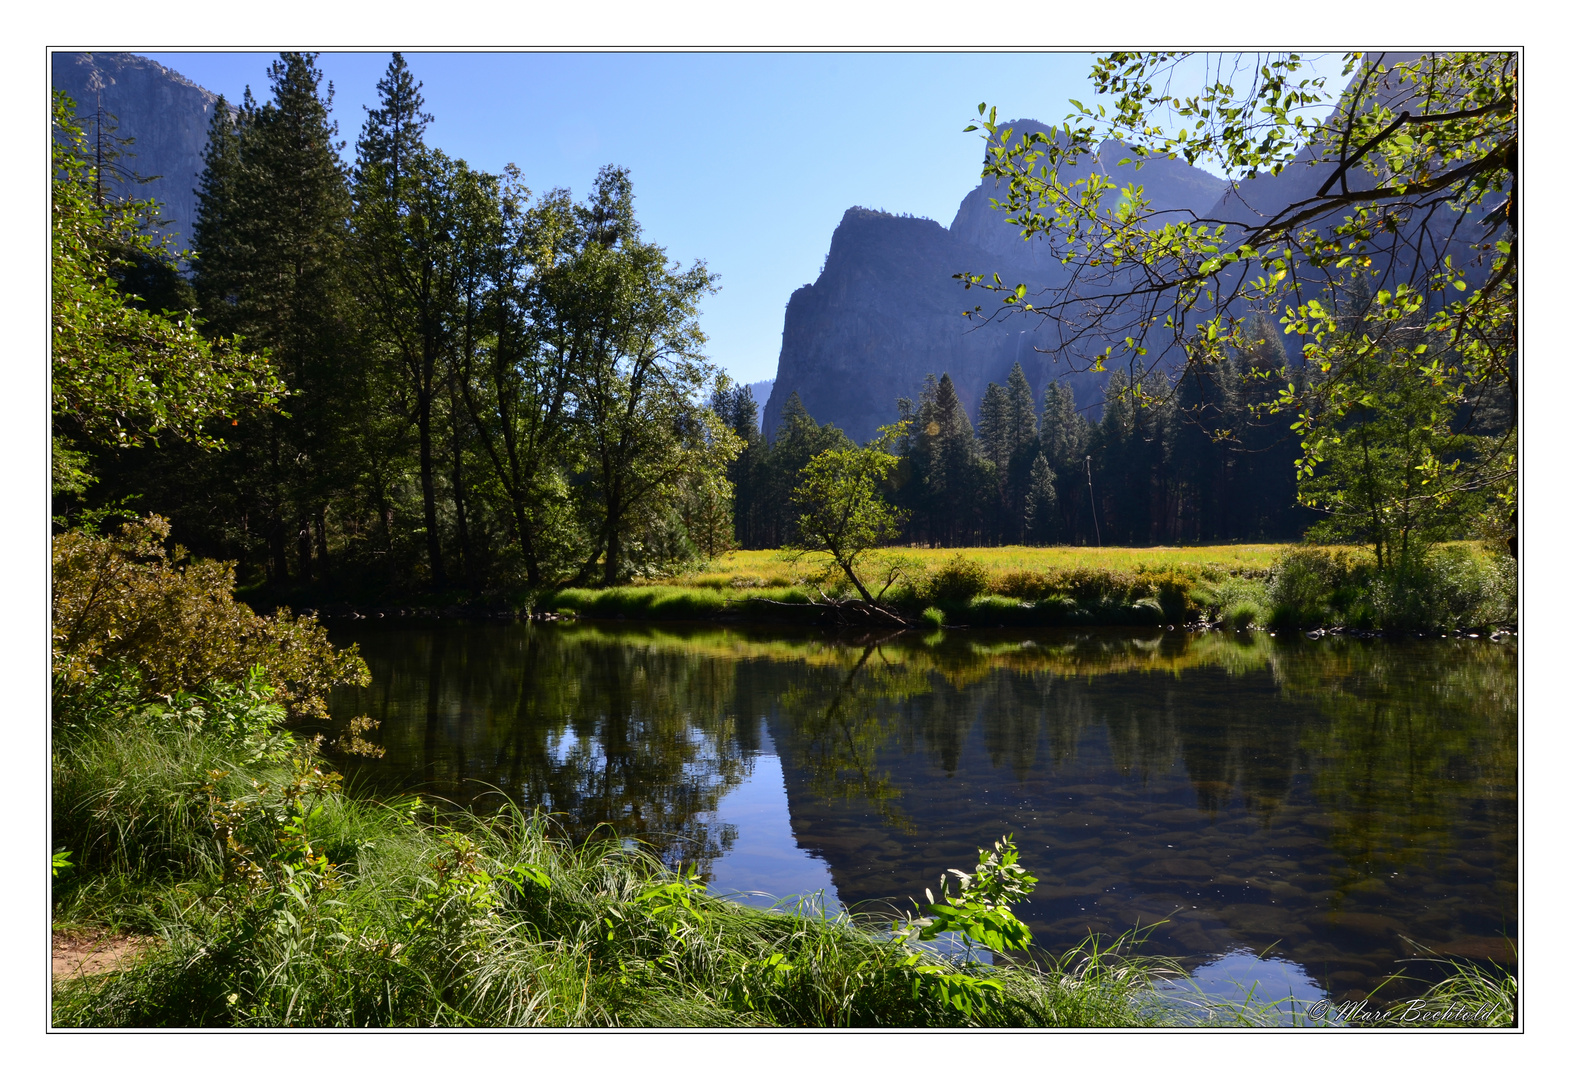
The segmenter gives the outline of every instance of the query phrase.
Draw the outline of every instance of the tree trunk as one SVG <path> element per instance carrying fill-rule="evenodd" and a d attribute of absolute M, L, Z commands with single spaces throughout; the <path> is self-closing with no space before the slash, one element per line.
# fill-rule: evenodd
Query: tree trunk
<path fill-rule="evenodd" d="M 621 545 L 619 522 L 611 516 L 609 507 L 607 507 L 607 517 L 603 584 L 608 588 L 617 584 L 620 568 Z"/>
<path fill-rule="evenodd" d="M 420 397 L 418 419 L 420 446 L 420 465 L 427 548 L 433 586 L 438 589 L 445 588 L 446 576 L 442 560 L 436 508 L 431 430 L 431 414 L 432 396 L 429 390 L 423 390 Z M 431 367 L 428 360 L 427 371 Z"/>
<path fill-rule="evenodd" d="M 462 470 L 462 450 L 455 437 L 452 473 L 453 494 L 461 564 L 461 580 L 467 585 L 472 582 L 474 574 L 473 560 L 466 518 L 466 503 L 463 485 Z"/>
<path fill-rule="evenodd" d="M 321 577 L 325 579 L 330 573 L 328 550 L 327 530 L 325 522 L 325 505 L 318 508 L 315 517 L 316 559 Z"/>

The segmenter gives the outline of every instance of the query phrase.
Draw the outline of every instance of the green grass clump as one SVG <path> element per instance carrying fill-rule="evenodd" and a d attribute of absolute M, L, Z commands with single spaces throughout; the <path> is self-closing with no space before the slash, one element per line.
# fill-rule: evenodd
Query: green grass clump
<path fill-rule="evenodd" d="M 929 606 L 921 612 L 921 622 L 927 626 L 941 629 L 945 620 L 944 612 L 936 606 Z"/>

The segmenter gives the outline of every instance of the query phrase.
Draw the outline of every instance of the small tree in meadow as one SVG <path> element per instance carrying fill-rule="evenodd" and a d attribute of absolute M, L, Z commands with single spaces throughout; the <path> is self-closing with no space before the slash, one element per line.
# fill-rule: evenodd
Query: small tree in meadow
<path fill-rule="evenodd" d="M 817 454 L 802 471 L 791 501 L 798 512 L 795 559 L 807 554 L 826 554 L 870 605 L 878 602 L 857 574 L 856 565 L 866 552 L 898 536 L 903 516 L 884 499 L 879 489 L 899 462 L 886 448 L 905 434 L 906 421 L 880 428 L 877 436 L 864 447 L 833 448 Z"/>

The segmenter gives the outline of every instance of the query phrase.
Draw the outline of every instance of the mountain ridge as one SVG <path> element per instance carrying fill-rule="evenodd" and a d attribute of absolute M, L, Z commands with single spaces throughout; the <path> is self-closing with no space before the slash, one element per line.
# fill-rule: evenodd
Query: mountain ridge
<path fill-rule="evenodd" d="M 898 418 L 898 398 L 916 399 L 928 374 L 949 374 L 972 419 L 988 382 L 1004 383 L 1014 363 L 1020 363 L 1039 401 L 1047 383 L 1058 377 L 1073 386 L 1078 401 L 1096 407 L 1105 376 L 1066 370 L 1051 357 L 1051 334 L 1019 316 L 998 320 L 965 315 L 989 294 L 967 291 L 956 274 L 997 272 L 1008 283 L 1027 282 L 1034 288 L 1063 281 L 1066 271 L 1039 240 L 1026 241 L 990 203 L 997 182 L 985 180 L 965 196 L 948 228 L 934 221 L 853 207 L 845 212 L 831 239 L 829 254 L 817 280 L 794 291 L 787 306 L 774 390 L 762 419 L 764 433 L 772 438 L 789 395 L 796 393 L 815 421 L 834 424 L 860 442 L 872 437 L 877 427 Z M 1064 170 L 1071 179 L 1097 169 L 1124 186 L 1140 183 L 1155 212 L 1191 211 L 1197 201 L 1206 209 L 1223 197 L 1228 182 L 1178 160 L 1150 159 L 1142 169 L 1102 163 L 1122 148 L 1109 140 L 1092 161 Z M 1017 134 L 1048 129 L 1034 120 L 1018 120 L 1007 125 Z"/>

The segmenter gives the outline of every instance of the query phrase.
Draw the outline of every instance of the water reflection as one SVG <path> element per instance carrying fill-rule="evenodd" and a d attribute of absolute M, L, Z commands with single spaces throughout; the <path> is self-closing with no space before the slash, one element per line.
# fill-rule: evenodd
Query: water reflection
<path fill-rule="evenodd" d="M 1219 634 L 910 635 L 833 640 L 720 628 L 448 626 L 356 632 L 375 677 L 372 688 L 335 699 L 334 709 L 379 715 L 388 757 L 360 769 L 356 781 L 385 790 L 419 788 L 483 806 L 498 793 L 553 810 L 579 836 L 604 823 L 657 844 L 669 862 L 695 863 L 721 889 L 782 895 L 827 889 L 845 903 L 905 906 L 946 869 L 972 865 L 977 846 L 1011 831 L 1041 885 L 1022 913 L 1047 948 L 1069 947 L 1085 935 L 1159 923 L 1149 947 L 1187 957 L 1194 968 L 1240 952 L 1277 957 L 1332 994 L 1369 992 L 1417 949 L 1513 964 L 1516 903 L 1516 678 L 1514 646 L 1464 640 L 1389 643 Z"/>
<path fill-rule="evenodd" d="M 1195 968 L 1186 978 L 1163 981 L 1158 992 L 1194 1024 L 1225 1022 L 1232 1017 L 1229 1011 L 1218 1014 L 1211 1002 L 1227 1002 L 1282 1026 L 1338 1026 L 1339 1020 L 1331 1009 L 1314 1007 L 1326 995 L 1301 964 L 1279 957 L 1257 955 L 1245 949 L 1236 949 Z"/>

